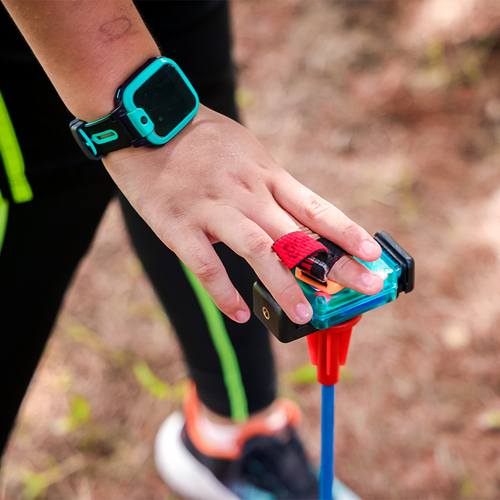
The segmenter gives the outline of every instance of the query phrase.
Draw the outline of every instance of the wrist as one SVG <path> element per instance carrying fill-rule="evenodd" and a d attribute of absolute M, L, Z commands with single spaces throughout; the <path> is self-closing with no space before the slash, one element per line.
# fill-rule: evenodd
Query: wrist
<path fill-rule="evenodd" d="M 135 53 L 129 58 L 120 63 L 116 62 L 110 63 L 108 67 L 96 72 L 89 69 L 79 68 L 73 76 L 74 83 L 60 94 L 69 110 L 73 115 L 86 122 L 93 122 L 107 116 L 115 107 L 115 97 L 117 90 L 124 81 L 148 60 L 161 55 L 156 47 L 151 47 L 145 50 Z"/>
<path fill-rule="evenodd" d="M 193 145 L 189 140 L 189 136 L 197 131 L 195 143 L 200 140 L 199 131 L 199 127 L 202 123 L 206 123 L 213 119 L 211 113 L 214 113 L 210 109 L 200 104 L 198 111 L 193 118 L 179 134 L 166 144 L 159 148 L 136 148 L 132 146 L 112 152 L 103 158 L 103 162 L 108 170 L 115 170 L 117 166 L 121 165 L 130 161 L 134 162 L 141 156 L 141 162 L 148 165 L 155 162 L 157 155 L 167 155 L 172 154 L 174 149 L 178 148 L 182 142 L 181 148 L 186 149 L 186 144 Z"/>

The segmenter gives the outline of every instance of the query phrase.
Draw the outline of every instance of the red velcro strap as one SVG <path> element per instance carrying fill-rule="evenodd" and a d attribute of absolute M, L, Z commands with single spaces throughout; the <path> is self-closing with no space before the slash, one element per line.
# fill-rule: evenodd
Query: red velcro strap
<path fill-rule="evenodd" d="M 326 256 L 328 252 L 327 248 L 309 235 L 301 231 L 296 231 L 287 234 L 278 240 L 273 244 L 272 248 L 289 269 L 292 269 L 310 257 L 322 253 Z"/>

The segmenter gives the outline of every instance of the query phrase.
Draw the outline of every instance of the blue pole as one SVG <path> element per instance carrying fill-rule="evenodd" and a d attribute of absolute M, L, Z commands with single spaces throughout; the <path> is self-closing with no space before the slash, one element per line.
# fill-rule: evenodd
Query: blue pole
<path fill-rule="evenodd" d="M 320 488 L 320 500 L 333 500 L 334 461 L 334 411 L 335 385 L 322 385 L 321 427 L 321 457 L 319 486 Z"/>

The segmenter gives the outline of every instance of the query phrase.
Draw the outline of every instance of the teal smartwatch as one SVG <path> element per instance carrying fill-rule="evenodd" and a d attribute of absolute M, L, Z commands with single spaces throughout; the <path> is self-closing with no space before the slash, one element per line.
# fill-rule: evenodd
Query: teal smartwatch
<path fill-rule="evenodd" d="M 115 108 L 107 117 L 88 123 L 76 118 L 70 123 L 71 132 L 82 150 L 89 159 L 98 160 L 113 151 L 132 146 L 137 147 L 145 146 L 156 147 L 164 145 L 186 126 L 195 115 L 199 107 L 199 99 L 195 90 L 178 65 L 173 61 L 165 57 L 160 57 L 149 60 L 119 87 L 115 96 Z"/>

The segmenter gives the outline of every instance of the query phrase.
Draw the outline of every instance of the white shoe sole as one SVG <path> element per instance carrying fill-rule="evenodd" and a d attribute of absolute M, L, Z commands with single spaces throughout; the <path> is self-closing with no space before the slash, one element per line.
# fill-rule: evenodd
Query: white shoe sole
<path fill-rule="evenodd" d="M 184 498 L 192 500 L 241 500 L 234 493 L 220 483 L 212 473 L 190 454 L 182 442 L 181 434 L 184 424 L 184 416 L 178 412 L 169 416 L 160 427 L 155 439 L 154 456 L 157 471 L 167 485 Z M 339 480 L 335 478 L 333 489 L 334 500 L 361 500 L 358 496 Z"/>
<path fill-rule="evenodd" d="M 334 500 L 361 500 L 359 496 L 357 495 L 339 480 L 335 477 L 332 493 L 333 491 L 333 496 Z"/>
<path fill-rule="evenodd" d="M 181 440 L 181 432 L 184 425 L 184 418 L 182 414 L 177 412 L 169 416 L 160 427 L 155 439 L 154 453 L 156 468 L 159 474 L 168 486 L 183 497 L 194 500 L 241 500 L 235 494 L 219 482 L 217 478 L 205 467 L 191 455 Z"/>

